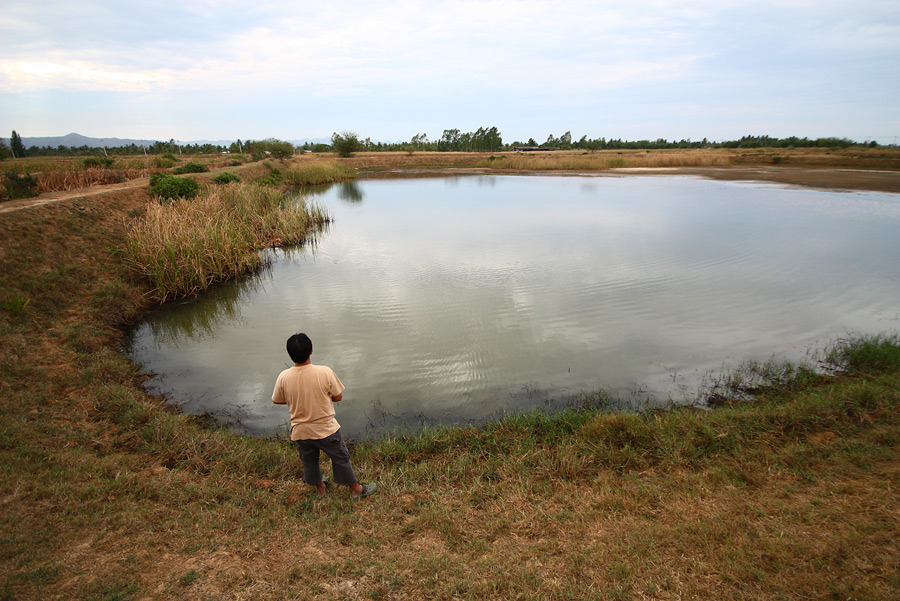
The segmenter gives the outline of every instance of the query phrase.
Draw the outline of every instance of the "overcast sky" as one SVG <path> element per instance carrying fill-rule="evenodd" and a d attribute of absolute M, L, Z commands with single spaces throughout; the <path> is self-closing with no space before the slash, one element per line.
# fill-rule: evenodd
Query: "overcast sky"
<path fill-rule="evenodd" d="M 745 135 L 840 137 L 889 143 L 900 140 L 900 1 L 846 0 L 624 0 L 585 2 L 561 0 L 475 2 L 359 1 L 154 1 L 0 0 L 0 137 L 14 129 L 23 137 L 63 135 L 72 132 L 94 137 L 198 140 L 329 137 L 335 131 L 350 130 L 379 141 L 401 141 L 423 133 L 436 140 L 449 127 L 472 132 L 480 126 L 497 126 L 506 142 L 546 139 L 549 134 L 630 139 L 733 139 Z"/>

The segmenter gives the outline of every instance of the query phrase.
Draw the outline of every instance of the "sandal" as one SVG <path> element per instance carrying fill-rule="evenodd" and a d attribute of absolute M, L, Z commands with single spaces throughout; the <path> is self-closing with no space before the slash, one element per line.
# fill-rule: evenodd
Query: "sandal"
<path fill-rule="evenodd" d="M 363 485 L 363 489 L 360 493 L 352 495 L 352 500 L 357 501 L 373 494 L 378 490 L 376 483 L 374 482 Z"/>

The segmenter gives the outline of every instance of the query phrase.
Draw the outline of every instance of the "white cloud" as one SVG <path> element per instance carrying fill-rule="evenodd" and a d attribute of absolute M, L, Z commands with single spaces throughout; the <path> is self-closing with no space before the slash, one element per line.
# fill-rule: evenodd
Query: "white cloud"
<path fill-rule="evenodd" d="M 786 122 L 803 120 L 811 99 L 824 97 L 858 103 L 877 131 L 879 122 L 897 122 L 872 111 L 855 89 L 882 99 L 897 94 L 900 57 L 900 3 L 866 0 L 854 2 L 782 0 L 586 2 L 559 0 L 428 2 L 417 1 L 296 3 L 268 2 L 46 2 L 7 0 L 0 16 L 0 87 L 8 99 L 20 92 L 59 97 L 58 92 L 116 93 L 116 102 L 148 102 L 181 107 L 178 114 L 198 115 L 212 94 L 221 99 L 216 119 L 250 120 L 254 102 L 302 105 L 303 112 L 343 121 L 319 125 L 326 133 L 349 125 L 368 134 L 375 118 L 378 126 L 404 129 L 373 135 L 405 137 L 424 127 L 426 118 L 449 127 L 468 127 L 459 120 L 494 121 L 511 136 L 536 135 L 564 119 L 563 129 L 586 129 L 594 135 L 612 119 L 625 130 L 616 136 L 671 136 L 674 127 L 695 137 L 717 137 L 717 132 L 697 125 L 728 112 L 731 106 L 750 107 L 756 123 L 765 117 L 764 99 L 775 98 Z M 661 118 L 672 124 L 668 131 L 637 132 L 652 110 L 653 128 Z M 853 135 L 835 128 L 839 116 L 827 117 L 822 129 L 837 135 Z M 12 98 L 10 106 L 27 105 Z"/>
<path fill-rule="evenodd" d="M 127 72 L 79 62 L 60 63 L 48 61 L 10 61 L 0 63 L 0 72 L 4 77 L 4 85 L 11 89 L 22 91 L 48 88 L 53 89 L 100 89 L 112 91 L 131 91 L 146 90 L 153 84 L 158 84 L 166 78 L 160 72 Z"/>

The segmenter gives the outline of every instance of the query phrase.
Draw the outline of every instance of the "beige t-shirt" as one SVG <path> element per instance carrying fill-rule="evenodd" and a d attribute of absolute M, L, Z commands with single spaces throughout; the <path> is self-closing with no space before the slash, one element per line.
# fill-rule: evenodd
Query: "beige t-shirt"
<path fill-rule="evenodd" d="M 291 416 L 290 425 L 291 440 L 322 439 L 336 432 L 340 427 L 335 418 L 335 412 L 332 398 L 341 394 L 345 387 L 329 367 L 321 365 L 307 364 L 288 368 L 280 373 L 276 381 L 272 399 L 275 404 L 288 404 Z"/>

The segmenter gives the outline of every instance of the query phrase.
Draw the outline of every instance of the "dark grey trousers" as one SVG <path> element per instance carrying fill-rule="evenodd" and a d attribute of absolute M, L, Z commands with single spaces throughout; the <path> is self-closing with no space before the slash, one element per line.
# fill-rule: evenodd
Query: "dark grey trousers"
<path fill-rule="evenodd" d="M 349 452 L 343 440 L 340 428 L 334 434 L 322 439 L 310 439 L 293 441 L 294 445 L 298 450 L 303 467 L 303 482 L 314 486 L 324 481 L 319 463 L 320 451 L 324 452 L 332 461 L 333 480 L 336 484 L 345 485 L 352 485 L 358 482 L 352 467 Z"/>

